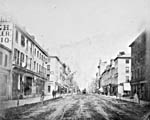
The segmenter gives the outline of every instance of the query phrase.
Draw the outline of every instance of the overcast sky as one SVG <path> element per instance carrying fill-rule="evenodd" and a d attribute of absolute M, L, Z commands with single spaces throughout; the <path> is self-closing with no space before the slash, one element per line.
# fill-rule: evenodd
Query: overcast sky
<path fill-rule="evenodd" d="M 80 83 L 80 87 L 82 88 L 86 87 L 88 82 L 95 76 L 97 68 L 98 62 L 100 58 L 104 61 L 115 57 L 118 53 L 120 51 L 130 52 L 129 44 L 133 41 L 133 39 L 140 30 L 146 25 L 149 20 L 150 14 L 150 0 L 0 0 L 0 12 L 4 14 L 10 15 L 20 24 L 26 27 L 26 29 L 29 33 L 34 35 L 38 42 L 47 49 L 48 47 L 50 55 L 57 55 L 67 64 L 71 67 L 72 71 L 77 71 L 76 78 L 77 82 Z"/>

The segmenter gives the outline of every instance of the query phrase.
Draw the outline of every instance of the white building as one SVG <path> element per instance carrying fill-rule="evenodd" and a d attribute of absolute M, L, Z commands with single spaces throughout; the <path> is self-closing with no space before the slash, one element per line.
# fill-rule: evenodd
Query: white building
<path fill-rule="evenodd" d="M 129 93 L 131 90 L 130 84 L 131 78 L 131 55 L 129 54 L 122 54 L 124 55 L 119 54 L 114 60 L 115 64 L 115 73 L 114 78 L 115 76 L 114 80 L 118 86 L 117 91 L 117 93 L 122 95 L 126 94 L 130 94 Z"/>
<path fill-rule="evenodd" d="M 49 78 L 45 85 L 46 94 L 52 94 L 53 89 L 54 90 L 58 92 L 60 92 L 60 90 L 63 86 L 63 79 L 61 75 L 63 72 L 63 64 L 57 56 L 49 56 L 48 69 L 48 77 L 49 75 L 48 79 Z"/>
<path fill-rule="evenodd" d="M 28 97 L 32 96 L 39 95 L 44 88 L 44 85 L 47 80 L 47 76 L 46 71 L 48 54 L 36 41 L 34 37 L 28 33 L 27 32 L 25 29 L 18 25 L 10 21 L 0 21 L 0 43 L 10 49 L 12 52 L 11 58 L 7 58 L 10 60 L 11 68 L 10 67 L 11 74 L 9 84 L 11 84 L 10 91 L 9 95 L 10 93 L 9 99 L 16 99 L 20 93 L 21 97 Z"/>

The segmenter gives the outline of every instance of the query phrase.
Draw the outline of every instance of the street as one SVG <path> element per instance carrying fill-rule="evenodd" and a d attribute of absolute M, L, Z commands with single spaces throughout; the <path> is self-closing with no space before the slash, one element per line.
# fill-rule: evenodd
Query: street
<path fill-rule="evenodd" d="M 46 101 L 45 101 L 43 105 L 40 103 L 36 103 L 28 105 L 26 105 L 14 108 L 7 109 L 5 112 L 5 119 L 8 120 L 79 120 L 129 120 L 141 120 L 145 114 L 149 112 L 150 108 L 150 106 L 142 106 L 135 103 L 133 103 L 125 101 L 120 101 L 110 97 L 102 95 L 94 94 L 89 94 L 83 95 L 79 94 L 77 95 L 73 94 L 75 95 L 68 95 L 64 97 L 60 98 L 53 99 Z"/>

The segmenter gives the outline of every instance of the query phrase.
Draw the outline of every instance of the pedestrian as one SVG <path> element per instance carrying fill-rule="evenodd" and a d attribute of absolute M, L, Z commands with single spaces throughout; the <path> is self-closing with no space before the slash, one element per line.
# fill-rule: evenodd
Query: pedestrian
<path fill-rule="evenodd" d="M 43 104 L 45 93 L 44 95 L 44 90 L 42 90 L 41 93 L 41 99 L 40 99 L 42 104 Z"/>
<path fill-rule="evenodd" d="M 52 91 L 53 98 L 55 98 L 55 90 Z"/>
<path fill-rule="evenodd" d="M 19 105 L 20 101 L 19 103 L 20 95 L 20 90 L 17 90 L 18 93 L 17 98 L 17 106 L 19 106 Z"/>
<path fill-rule="evenodd" d="M 134 101 L 137 103 L 139 103 L 139 98 L 137 92 L 135 92 L 134 97 Z"/>

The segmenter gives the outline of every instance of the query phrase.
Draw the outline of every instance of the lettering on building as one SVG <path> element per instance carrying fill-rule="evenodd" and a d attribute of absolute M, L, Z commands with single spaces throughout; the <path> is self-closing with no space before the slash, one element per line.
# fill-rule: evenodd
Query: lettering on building
<path fill-rule="evenodd" d="M 0 43 L 7 47 L 11 49 L 12 41 L 12 33 L 13 25 L 12 24 L 8 22 L 4 22 L 0 21 Z"/>

